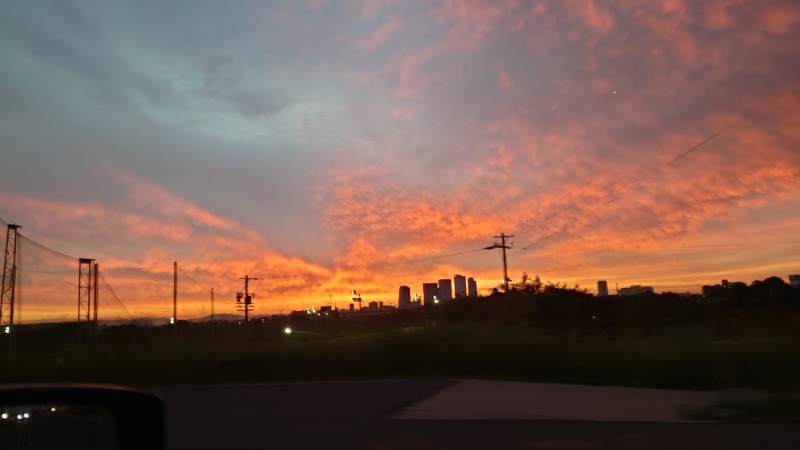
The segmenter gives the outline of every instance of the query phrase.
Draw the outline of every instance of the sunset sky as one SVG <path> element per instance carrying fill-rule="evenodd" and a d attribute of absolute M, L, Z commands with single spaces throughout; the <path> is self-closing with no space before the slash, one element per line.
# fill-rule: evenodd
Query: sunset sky
<path fill-rule="evenodd" d="M 395 303 L 400 284 L 421 293 L 421 283 L 460 274 L 476 277 L 484 293 L 503 281 L 500 250 L 485 250 L 501 232 L 515 235 L 509 255 L 509 278 L 519 279 L 522 272 L 595 290 L 597 280 L 608 280 L 609 286 L 650 285 L 658 291 L 695 292 L 724 278 L 743 282 L 800 272 L 800 6 L 796 1 L 403 1 L 257 1 L 223 2 L 143 1 L 5 1 L 0 10 L 0 219 L 21 225 L 23 235 L 64 255 L 97 259 L 106 282 L 133 316 L 170 317 L 172 305 L 172 261 L 180 263 L 179 318 L 210 314 L 209 288 L 217 293 L 216 313 L 234 313 L 233 299 L 244 275 L 269 278 L 255 283 L 257 315 L 336 302 L 345 308 L 353 288 L 367 300 Z M 52 320 L 74 317 L 78 267 L 30 246 L 23 249 L 23 320 Z"/>

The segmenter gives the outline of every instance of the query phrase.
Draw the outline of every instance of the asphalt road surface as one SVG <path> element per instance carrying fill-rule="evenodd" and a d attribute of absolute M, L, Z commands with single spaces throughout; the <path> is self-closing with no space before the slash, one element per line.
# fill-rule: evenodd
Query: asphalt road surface
<path fill-rule="evenodd" d="M 660 411 L 667 405 L 681 402 L 681 394 L 692 400 L 703 400 L 702 396 L 674 391 L 669 396 L 649 390 L 614 390 L 619 388 L 595 388 L 503 382 L 462 382 L 442 380 L 399 380 L 395 381 L 368 381 L 165 387 L 148 389 L 161 398 L 166 408 L 167 449 L 267 448 L 273 449 L 528 449 L 800 449 L 800 426 L 788 424 L 686 423 L 666 420 Z"/>

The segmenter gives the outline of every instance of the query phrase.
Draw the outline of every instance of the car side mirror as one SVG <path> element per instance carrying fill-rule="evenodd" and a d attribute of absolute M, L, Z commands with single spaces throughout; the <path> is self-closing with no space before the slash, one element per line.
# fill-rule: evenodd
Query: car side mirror
<path fill-rule="evenodd" d="M 9 444 L 9 448 L 34 449 L 66 448 L 138 450 L 147 449 L 163 450 L 165 445 L 164 412 L 161 400 L 153 395 L 118 387 L 96 386 L 49 385 L 45 386 L 0 386 L 0 443 Z"/>

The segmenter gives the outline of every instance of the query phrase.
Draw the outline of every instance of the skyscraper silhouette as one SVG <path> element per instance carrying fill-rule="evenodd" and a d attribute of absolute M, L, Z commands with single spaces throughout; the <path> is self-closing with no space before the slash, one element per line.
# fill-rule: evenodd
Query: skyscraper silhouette
<path fill-rule="evenodd" d="M 458 274 L 454 276 L 454 293 L 456 299 L 463 298 L 467 296 L 467 289 L 466 278 L 462 275 Z"/>

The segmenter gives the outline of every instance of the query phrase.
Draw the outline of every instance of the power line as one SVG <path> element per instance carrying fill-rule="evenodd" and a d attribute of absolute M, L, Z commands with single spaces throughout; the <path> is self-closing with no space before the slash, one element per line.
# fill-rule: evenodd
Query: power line
<path fill-rule="evenodd" d="M 212 287 L 204 285 L 200 283 L 187 272 L 180 267 L 178 268 L 179 272 L 180 272 L 187 277 L 187 278 L 198 286 L 208 289 L 213 289 Z M 215 297 L 224 300 L 229 301 L 233 301 L 233 299 L 225 296 L 219 295 L 219 293 L 215 292 Z"/>
<path fill-rule="evenodd" d="M 109 283 L 101 272 L 98 277 L 102 280 L 104 286 L 110 291 L 112 297 L 123 309 L 130 319 L 134 319 L 133 315 L 130 313 Z"/>
<path fill-rule="evenodd" d="M 177 269 L 191 281 L 200 286 L 204 288 L 207 288 L 208 286 L 203 285 L 196 280 L 190 275 L 180 267 Z"/>

